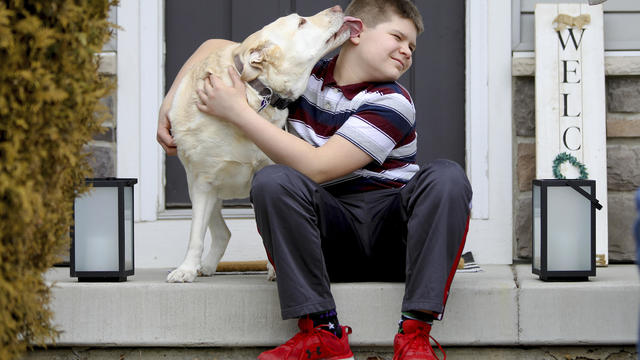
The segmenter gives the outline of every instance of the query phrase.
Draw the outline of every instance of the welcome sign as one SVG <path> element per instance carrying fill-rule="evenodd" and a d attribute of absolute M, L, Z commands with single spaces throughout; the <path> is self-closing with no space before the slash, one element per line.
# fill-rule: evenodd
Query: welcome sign
<path fill-rule="evenodd" d="M 590 179 L 596 180 L 596 196 L 604 206 L 596 215 L 596 252 L 598 265 L 608 265 L 607 183 L 606 162 L 606 119 L 605 96 L 603 18 L 602 5 L 594 6 L 583 4 L 537 4 L 535 10 L 535 47 L 536 67 L 535 71 L 536 121 L 536 179 L 553 179 L 553 162 L 559 154 L 567 153 L 585 165 Z M 580 171 L 566 161 L 559 169 L 568 178 L 579 178 Z"/>

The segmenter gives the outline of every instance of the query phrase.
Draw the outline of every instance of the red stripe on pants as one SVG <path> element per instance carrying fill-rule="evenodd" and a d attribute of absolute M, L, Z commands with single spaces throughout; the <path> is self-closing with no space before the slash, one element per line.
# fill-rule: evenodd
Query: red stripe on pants
<path fill-rule="evenodd" d="M 443 312 L 440 314 L 438 314 L 438 319 L 441 320 L 448 297 L 450 288 L 455 274 L 464 248 L 469 227 L 470 219 L 470 214 L 467 218 L 465 229 L 462 241 L 460 246 L 456 257 L 452 267 L 450 271 L 444 293 L 443 302 Z"/>

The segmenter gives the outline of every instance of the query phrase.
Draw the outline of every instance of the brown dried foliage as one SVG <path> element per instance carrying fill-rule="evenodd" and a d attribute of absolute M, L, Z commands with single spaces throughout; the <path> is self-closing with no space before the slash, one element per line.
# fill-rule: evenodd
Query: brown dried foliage
<path fill-rule="evenodd" d="M 55 341 L 57 331 L 51 324 L 52 315 L 48 307 L 51 285 L 44 282 L 43 273 L 60 260 L 58 256 L 68 249 L 73 199 L 84 190 L 83 179 L 92 175 L 83 148 L 100 128 L 108 113 L 99 101 L 113 90 L 113 83 L 98 73 L 97 55 L 111 35 L 112 25 L 107 21 L 109 7 L 116 4 L 114 0 L 1 0 L 0 5 L 0 359 L 18 358 L 29 347 Z"/>

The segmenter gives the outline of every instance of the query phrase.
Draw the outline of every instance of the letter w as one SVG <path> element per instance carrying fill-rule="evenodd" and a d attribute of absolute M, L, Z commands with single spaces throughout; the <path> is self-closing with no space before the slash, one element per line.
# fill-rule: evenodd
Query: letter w
<path fill-rule="evenodd" d="M 569 35 L 566 40 L 566 43 L 563 39 L 561 35 L 560 31 L 557 31 L 558 36 L 562 46 L 563 50 L 566 50 L 566 47 L 569 41 L 569 37 L 570 37 L 574 45 L 576 50 L 577 50 L 580 45 L 584 32 L 587 29 L 582 29 L 582 31 L 580 34 L 580 38 L 578 42 L 576 42 L 576 39 L 573 32 L 573 28 L 568 28 Z"/>

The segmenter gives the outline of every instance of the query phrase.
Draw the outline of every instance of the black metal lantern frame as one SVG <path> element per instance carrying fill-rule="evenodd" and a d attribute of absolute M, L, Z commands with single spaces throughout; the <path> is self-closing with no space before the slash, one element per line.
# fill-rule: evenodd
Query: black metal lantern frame
<path fill-rule="evenodd" d="M 596 198 L 596 187 L 595 180 L 567 179 L 546 179 L 542 180 L 533 180 L 533 199 L 532 203 L 533 217 L 532 272 L 545 281 L 553 280 L 562 281 L 579 281 L 588 280 L 588 276 L 596 276 L 595 256 L 596 238 L 596 217 L 595 210 L 603 208 Z M 564 187 L 569 191 L 574 191 L 587 199 L 589 208 L 588 223 L 583 224 L 588 227 L 589 235 L 585 244 L 589 249 L 578 248 L 577 252 L 568 251 L 562 254 L 555 254 L 564 257 L 589 256 L 587 261 L 588 265 L 584 266 L 580 269 L 554 269 L 549 267 L 549 249 L 550 245 L 549 232 L 557 229 L 550 229 L 549 222 L 549 208 L 550 204 L 549 195 L 549 188 Z M 563 216 L 574 216 L 573 220 L 576 221 L 575 216 L 580 216 L 566 211 Z M 571 229 L 564 229 L 567 234 L 572 235 Z M 584 191 L 584 186 L 590 191 Z M 554 219 L 556 222 L 563 219 Z M 557 207 L 558 204 L 551 204 Z M 557 237 L 553 241 L 558 241 Z M 581 218 L 576 220 L 580 222 Z"/>
<path fill-rule="evenodd" d="M 74 202 L 74 223 L 71 228 L 70 273 L 70 277 L 77 277 L 80 282 L 88 282 L 92 281 L 99 282 L 119 282 L 126 281 L 128 276 L 134 275 L 135 264 L 134 263 L 134 233 L 133 229 L 134 225 L 133 212 L 134 206 L 133 185 L 137 183 L 137 179 L 127 178 L 90 178 L 85 180 L 87 185 L 97 188 L 102 188 L 106 187 L 117 188 L 117 243 L 118 263 L 117 268 L 106 270 L 77 270 L 76 248 L 78 241 L 89 241 L 86 239 L 77 239 L 76 226 L 81 225 L 76 223 L 76 202 Z M 127 264 L 126 247 L 126 232 L 130 230 L 130 264 Z M 130 203 L 131 213 L 129 222 L 125 218 L 125 196 L 131 196 L 126 200 Z M 130 193 L 125 194 L 125 188 L 131 188 Z"/>

